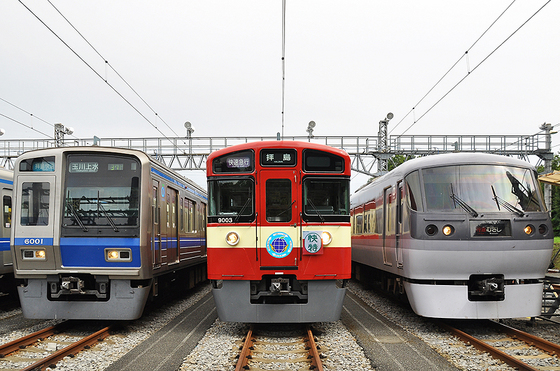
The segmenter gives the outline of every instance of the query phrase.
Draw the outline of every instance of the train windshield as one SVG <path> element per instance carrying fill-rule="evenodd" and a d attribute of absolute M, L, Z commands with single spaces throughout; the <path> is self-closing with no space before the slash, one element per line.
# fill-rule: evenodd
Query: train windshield
<path fill-rule="evenodd" d="M 544 210 L 538 186 L 534 172 L 530 169 L 507 166 L 491 165 L 464 165 L 460 166 L 448 166 L 425 169 L 422 171 L 424 187 L 426 198 L 426 210 L 431 211 L 451 211 L 460 210 L 475 216 L 484 212 L 511 212 L 522 215 L 526 212 L 535 212 Z"/>
<path fill-rule="evenodd" d="M 231 223 L 244 222 L 250 222 L 254 220 L 254 184 L 253 180 L 248 178 L 240 179 L 225 179 L 221 178 L 218 180 L 209 180 L 208 184 L 209 202 L 208 218 L 210 222 L 227 222 Z M 219 221 L 218 218 L 228 218 L 228 221 Z"/>
<path fill-rule="evenodd" d="M 63 227 L 80 230 L 85 232 L 93 228 L 105 228 L 116 231 L 124 227 L 134 227 L 138 226 L 140 173 L 141 167 L 139 161 L 133 157 L 123 156 L 106 156 L 98 154 L 69 154 L 67 160 L 67 167 L 64 194 L 65 200 L 64 206 Z"/>
<path fill-rule="evenodd" d="M 304 219 L 308 221 L 349 221 L 349 179 L 330 178 L 320 177 L 310 177 L 304 179 L 303 188 Z"/>

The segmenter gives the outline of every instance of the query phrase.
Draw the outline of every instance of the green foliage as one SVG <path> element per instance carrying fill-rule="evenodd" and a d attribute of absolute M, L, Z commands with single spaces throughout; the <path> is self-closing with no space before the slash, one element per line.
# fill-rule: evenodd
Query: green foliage
<path fill-rule="evenodd" d="M 394 155 L 389 159 L 388 164 L 388 171 L 390 171 L 394 169 L 406 161 L 414 158 L 414 156 L 410 155 L 404 156 L 406 155 Z"/>

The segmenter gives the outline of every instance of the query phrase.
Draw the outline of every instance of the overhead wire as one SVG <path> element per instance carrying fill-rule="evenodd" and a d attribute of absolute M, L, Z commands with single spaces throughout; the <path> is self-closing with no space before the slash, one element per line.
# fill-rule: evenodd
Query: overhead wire
<path fill-rule="evenodd" d="M 18 106 L 0 97 L 0 100 L 25 113 L 29 115 L 33 118 L 37 119 L 54 128 L 54 124 L 51 123 Z M 2 116 L 7 118 L 23 126 L 38 132 L 49 137 L 52 137 L 34 128 L 19 121 L 2 114 Z M 78 139 L 75 135 L 71 135 L 77 139 Z"/>
<path fill-rule="evenodd" d="M 282 54 L 281 58 L 282 64 L 282 81 L 281 114 L 282 140 L 284 136 L 284 129 L 285 117 L 284 113 L 285 105 L 285 46 L 286 42 L 285 38 L 286 24 L 286 0 L 282 0 Z"/>
<path fill-rule="evenodd" d="M 52 135 L 47 134 L 26 124 L 19 121 L 1 113 L 0 112 L 0 116 L 4 117 L 5 118 L 21 125 L 39 133 L 49 138 L 52 138 Z"/>
<path fill-rule="evenodd" d="M 87 39 L 70 21 L 67 17 L 63 15 L 61 11 L 49 0 L 47 0 L 48 2 L 59 14 L 76 32 L 95 52 L 105 63 L 131 90 L 167 127 L 177 136 L 179 136 L 158 114 L 148 103 L 128 82 L 110 63 Z M 103 80 L 107 83 L 107 78 Z"/>
<path fill-rule="evenodd" d="M 66 42 L 34 12 L 21 0 L 17 0 L 36 18 L 77 57 L 96 75 L 101 79 L 124 101 L 137 113 L 156 130 L 174 146 L 178 148 L 176 144 L 153 123 L 129 100 L 110 83 L 98 72 L 78 53 Z M 100 56 L 104 61 L 108 63 L 89 42 L 88 43 Z M 76 29 L 73 25 L 71 26 L 83 37 Z M 153 109 L 151 110 L 159 117 Z M 125 82 L 129 87 L 130 85 L 126 81 Z M 121 79 L 123 78 L 117 73 Z M 147 106 L 151 108 L 146 102 Z M 64 16 L 64 19 L 68 21 Z M 60 11 L 56 10 L 61 14 Z M 136 90 L 130 88 L 134 91 Z"/>
<path fill-rule="evenodd" d="M 446 97 L 473 72 L 479 67 L 511 38 L 547 5 L 552 1 L 549 0 L 543 5 L 525 21 L 483 59 L 471 70 L 468 71 L 466 75 L 462 78 L 431 106 L 403 132 L 397 137 L 400 137 L 408 131 Z M 511 6 L 514 3 L 512 2 L 479 38 L 475 42 L 459 60 L 469 53 L 468 52 L 482 37 Z M 415 108 L 435 87 L 449 72 L 448 71 L 413 108 L 407 114 L 391 131 L 392 131 L 412 112 L 414 112 Z M 459 61 L 457 61 L 450 70 L 456 66 Z"/>

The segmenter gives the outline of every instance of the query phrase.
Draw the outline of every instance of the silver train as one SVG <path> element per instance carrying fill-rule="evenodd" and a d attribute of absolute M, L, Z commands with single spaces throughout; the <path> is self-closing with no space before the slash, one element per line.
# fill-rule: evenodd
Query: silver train
<path fill-rule="evenodd" d="M 0 228 L 0 291 L 5 292 L 13 291 L 13 268 L 12 257 L 10 251 L 10 238 L 12 222 L 11 216 L 12 204 L 13 180 L 13 172 L 2 168 L 0 168 L 0 193 L 2 209 L 2 224 Z"/>
<path fill-rule="evenodd" d="M 175 279 L 181 280 L 181 287 L 190 287 L 206 278 L 206 192 L 194 183 L 170 170 L 140 151 L 92 146 L 45 149 L 27 152 L 17 158 L 14 174 L 14 199 L 11 248 L 13 256 L 15 277 L 20 283 L 18 290 L 23 313 L 26 318 L 97 319 L 131 320 L 140 317 L 148 297 L 157 295 L 160 288 Z"/>
<path fill-rule="evenodd" d="M 552 225 L 543 201 L 534 167 L 524 161 L 491 154 L 456 153 L 431 156 L 408 161 L 356 192 L 351 199 L 353 232 L 352 241 L 353 272 L 357 279 L 379 282 L 385 290 L 405 294 L 412 308 L 418 315 L 439 318 L 474 319 L 523 317 L 541 315 L 543 280 L 551 257 L 553 242 Z"/>

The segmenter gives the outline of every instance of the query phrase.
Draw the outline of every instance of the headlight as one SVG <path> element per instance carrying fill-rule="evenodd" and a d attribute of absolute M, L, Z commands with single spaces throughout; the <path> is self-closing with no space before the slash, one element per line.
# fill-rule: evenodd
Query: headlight
<path fill-rule="evenodd" d="M 239 235 L 235 232 L 228 232 L 226 236 L 226 241 L 230 246 L 234 246 L 238 244 L 239 242 Z"/>
<path fill-rule="evenodd" d="M 24 249 L 26 250 L 22 250 L 22 258 L 25 260 L 39 260 L 43 261 L 46 260 L 46 251 L 42 249 L 36 250 Z"/>
<path fill-rule="evenodd" d="M 528 235 L 532 235 L 533 234 L 535 230 L 533 226 L 532 225 L 528 225 L 524 228 L 524 232 Z"/>
<path fill-rule="evenodd" d="M 118 249 L 105 249 L 105 260 L 109 262 L 132 262 L 131 249 L 125 248 L 120 248 Z"/>
<path fill-rule="evenodd" d="M 428 236 L 435 236 L 433 235 L 437 234 L 438 230 L 437 226 L 431 224 L 427 226 L 426 225 L 425 231 Z"/>
<path fill-rule="evenodd" d="M 321 235 L 322 240 L 323 244 L 323 246 L 328 245 L 332 240 L 332 235 L 327 231 L 323 231 Z"/>
<path fill-rule="evenodd" d="M 446 225 L 442 228 L 442 232 L 445 236 L 449 236 L 453 234 L 454 232 L 454 227 L 450 225 Z"/>

